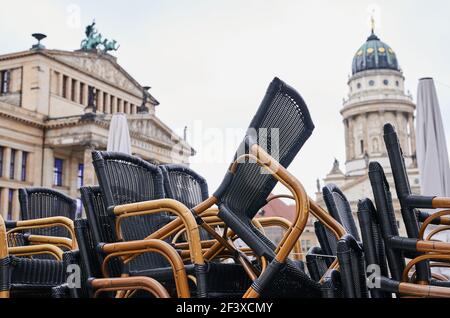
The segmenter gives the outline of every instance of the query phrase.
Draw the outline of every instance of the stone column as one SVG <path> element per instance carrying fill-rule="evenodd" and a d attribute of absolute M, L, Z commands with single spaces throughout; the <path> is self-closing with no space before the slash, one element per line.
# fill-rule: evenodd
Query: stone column
<path fill-rule="evenodd" d="M 122 99 L 118 99 L 118 112 L 119 112 L 123 113 L 124 111 L 124 103 Z"/>
<path fill-rule="evenodd" d="M 408 123 L 410 130 L 411 148 L 411 156 L 414 155 L 416 155 L 416 141 L 415 130 L 414 121 L 414 117 L 413 113 L 410 113 L 408 117 Z"/>
<path fill-rule="evenodd" d="M 63 95 L 63 87 L 64 87 L 63 83 L 64 77 L 61 73 L 57 73 L 58 75 L 58 95 L 62 97 Z"/>
<path fill-rule="evenodd" d="M 13 193 L 12 204 L 12 219 L 15 220 L 19 220 L 20 208 L 19 202 L 19 198 L 18 194 L 19 192 L 16 188 Z"/>
<path fill-rule="evenodd" d="M 54 178 L 54 153 L 53 149 L 49 148 L 44 148 L 44 158 L 42 170 L 43 175 L 42 180 L 42 186 L 45 187 L 52 188 L 54 183 L 53 176 Z"/>
<path fill-rule="evenodd" d="M 11 156 L 11 148 L 7 147 L 4 148 L 3 168 L 3 177 L 9 179 L 10 174 Z"/>
<path fill-rule="evenodd" d="M 350 158 L 349 143 L 349 134 L 348 123 L 348 119 L 344 119 L 343 124 L 344 122 L 344 134 L 345 142 L 346 158 L 347 162 Z"/>
<path fill-rule="evenodd" d="M 355 158 L 354 139 L 354 121 L 353 117 L 350 117 L 346 120 L 348 120 L 348 131 L 349 129 L 348 141 L 349 155 L 348 160 L 351 160 Z"/>
<path fill-rule="evenodd" d="M 69 161 L 68 159 L 69 172 L 68 177 L 69 175 L 69 195 L 73 198 L 77 197 L 78 183 L 78 159 L 76 156 L 72 155 L 70 159 Z"/>
<path fill-rule="evenodd" d="M 104 112 L 107 114 L 111 113 L 111 111 L 110 96 L 107 92 L 104 97 L 105 103 Z"/>
<path fill-rule="evenodd" d="M 364 149 L 363 156 L 366 151 L 368 155 L 369 153 L 370 155 L 369 144 L 368 130 L 367 121 L 368 117 L 368 113 L 366 113 L 362 115 L 363 121 L 363 127 L 364 131 L 363 133 L 363 137 L 364 143 L 363 141 L 364 147 Z"/>
<path fill-rule="evenodd" d="M 129 103 L 126 101 L 124 101 L 124 111 L 126 114 L 130 114 L 130 112 Z"/>
<path fill-rule="evenodd" d="M 6 221 L 8 209 L 8 199 L 9 189 L 7 188 L 3 188 L 1 189 L 0 190 L 0 211 L 2 215 L 2 216 Z"/>
<path fill-rule="evenodd" d="M 66 98 L 70 100 L 72 100 L 72 95 L 71 97 L 72 89 L 72 79 L 70 77 L 66 77 Z"/>
<path fill-rule="evenodd" d="M 85 106 L 89 105 L 88 104 L 88 96 L 89 94 L 88 85 L 86 82 L 83 86 L 83 99 L 82 104 Z"/>
<path fill-rule="evenodd" d="M 21 180 L 22 161 L 22 157 L 23 152 L 19 150 L 16 150 L 15 154 L 14 179 L 17 180 Z"/>
<path fill-rule="evenodd" d="M 75 94 L 74 98 L 74 102 L 77 103 L 81 103 L 80 98 L 80 81 L 76 80 L 75 83 L 74 94 Z"/>
<path fill-rule="evenodd" d="M 118 111 L 117 98 L 113 96 L 111 96 L 111 113 L 113 114 L 117 112 Z"/>
<path fill-rule="evenodd" d="M 95 176 L 95 172 L 94 167 L 92 163 L 92 151 L 96 148 L 92 145 L 89 145 L 84 151 L 84 173 L 83 180 L 84 186 L 86 186 L 95 185 L 96 181 Z"/>
<path fill-rule="evenodd" d="M 103 113 L 104 111 L 104 95 L 103 91 L 99 90 L 97 90 L 97 112 L 99 113 Z"/>

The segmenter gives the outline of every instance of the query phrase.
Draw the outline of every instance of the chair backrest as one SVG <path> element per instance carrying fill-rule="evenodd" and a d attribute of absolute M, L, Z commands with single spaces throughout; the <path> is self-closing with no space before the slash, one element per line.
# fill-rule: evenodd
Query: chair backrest
<path fill-rule="evenodd" d="M 163 176 L 164 186 L 166 197 L 182 202 L 184 205 L 191 209 L 209 197 L 207 181 L 204 178 L 188 167 L 184 165 L 174 164 L 160 165 Z"/>
<path fill-rule="evenodd" d="M 347 199 L 340 189 L 336 185 L 332 184 L 327 184 L 323 189 L 323 197 L 328 210 L 332 217 L 337 221 L 345 228 L 346 232 L 350 234 L 358 241 L 360 241 L 360 237 L 353 216 L 350 205 Z"/>
<path fill-rule="evenodd" d="M 315 246 L 311 248 L 307 251 L 306 257 L 306 263 L 308 270 L 310 276 L 314 281 L 319 282 L 322 277 L 328 269 L 330 265 L 330 256 L 326 255 L 319 246 Z"/>
<path fill-rule="evenodd" d="M 315 233 L 318 240 L 320 246 L 324 254 L 332 256 L 332 255 L 336 256 L 336 251 L 337 241 L 336 236 L 331 233 L 320 221 L 315 221 L 314 224 Z"/>
<path fill-rule="evenodd" d="M 205 179 L 187 166 L 178 164 L 159 165 L 163 175 L 165 195 L 168 198 L 176 200 L 182 203 L 189 208 L 193 208 L 208 198 L 209 195 L 207 183 Z M 213 239 L 212 238 L 207 231 L 200 227 L 200 236 L 201 240 Z"/>
<path fill-rule="evenodd" d="M 128 155 L 122 153 L 94 151 L 92 154 L 94 167 L 96 172 L 102 194 L 107 208 L 119 205 L 146 201 L 151 200 L 160 199 L 165 197 L 162 173 L 158 166 L 149 163 L 137 157 Z M 165 212 L 152 215 L 148 215 L 130 218 L 125 219 L 122 224 L 122 230 L 125 240 L 136 240 L 143 239 L 153 232 L 172 220 Z"/>
<path fill-rule="evenodd" d="M 23 188 L 19 190 L 19 197 L 21 218 L 24 220 L 61 216 L 69 218 L 73 220 L 77 209 L 76 201 L 61 192 L 52 189 L 44 188 Z M 59 227 L 51 227 L 53 228 L 35 229 L 31 230 L 30 233 L 38 235 L 69 237 L 69 233 L 66 229 Z"/>
<path fill-rule="evenodd" d="M 371 199 L 364 198 L 358 202 L 358 218 L 360 226 L 362 238 L 365 261 L 366 261 L 366 266 L 377 266 L 380 270 L 379 274 L 385 277 L 389 277 L 386 259 L 385 245 L 381 233 L 381 228 L 376 217 L 376 211 Z M 370 288 L 370 293 L 372 298 L 391 298 L 392 294 L 382 291 L 378 288 Z"/>
<path fill-rule="evenodd" d="M 393 176 L 398 199 L 400 203 L 402 218 L 404 222 L 407 234 L 409 238 L 418 238 L 420 226 L 417 217 L 417 210 L 409 205 L 408 206 L 407 199 L 411 194 L 411 190 L 405 162 L 403 154 L 397 134 L 394 127 L 389 123 L 384 126 L 384 138 L 387 151 L 389 158 Z M 430 279 L 430 270 L 428 262 L 422 262 L 417 265 L 417 279 L 420 281 L 424 281 L 428 282 Z"/>
<path fill-rule="evenodd" d="M 384 173 L 382 166 L 377 162 L 371 162 L 369 165 L 369 176 L 376 207 L 376 215 L 377 221 L 380 226 L 381 234 L 383 238 L 390 272 L 394 280 L 400 281 L 402 278 L 402 273 L 405 266 L 405 262 L 403 254 L 399 251 L 394 251 L 388 244 L 390 238 L 399 235 L 397 222 L 395 216 L 389 184 Z"/>
<path fill-rule="evenodd" d="M 307 107 L 302 98 L 294 89 L 276 77 L 270 85 L 262 102 L 250 125 L 246 135 L 234 158 L 235 159 L 247 152 L 249 147 L 256 143 L 262 147 L 284 167 L 288 167 L 300 149 L 312 133 L 314 126 L 309 114 Z M 273 250 L 272 244 L 268 243 L 251 224 L 251 220 L 259 210 L 266 204 L 266 200 L 272 191 L 277 182 L 273 176 L 267 173 L 263 173 L 259 165 L 251 161 L 246 161 L 238 164 L 234 174 L 228 172 L 218 190 L 213 194 L 219 201 L 220 216 L 235 232 L 238 236 L 258 254 L 267 252 L 267 242 Z"/>
<path fill-rule="evenodd" d="M 100 277 L 100 271 L 98 267 L 103 261 L 103 257 L 97 248 L 101 243 L 114 243 L 118 241 L 115 229 L 115 218 L 109 214 L 105 206 L 103 196 L 98 186 L 80 188 L 81 198 L 87 218 L 87 223 L 84 221 L 76 220 L 75 225 L 76 234 L 80 251 L 86 251 L 86 253 L 80 256 L 83 265 L 86 272 L 87 277 Z M 114 259 L 110 263 L 109 270 L 111 276 L 119 276 L 122 272 L 122 264 L 118 260 Z M 93 245 L 94 247 L 93 251 L 88 251 Z M 94 252 L 94 257 L 91 253 Z"/>
<path fill-rule="evenodd" d="M 411 193 L 411 189 L 408 177 L 403 153 L 394 127 L 390 124 L 386 124 L 384 127 L 384 138 L 387 151 L 389 158 L 397 194 L 401 207 L 401 211 L 408 237 L 417 238 L 419 230 L 419 224 L 417 220 L 415 209 L 408 206 L 406 199 Z"/>
<path fill-rule="evenodd" d="M 368 298 L 368 291 L 366 282 L 365 267 L 363 251 L 359 244 L 353 236 L 349 234 L 345 234 L 337 243 L 337 257 L 339 262 L 342 284 L 345 298 Z"/>
<path fill-rule="evenodd" d="M 160 199 L 165 197 L 162 172 L 160 168 L 137 157 L 121 153 L 111 152 L 104 152 L 94 151 L 92 154 L 94 166 L 99 183 L 100 189 L 109 214 L 109 208 L 119 205 L 146 201 Z M 144 239 L 149 235 L 173 220 L 168 213 L 162 212 L 156 214 L 137 216 L 123 219 L 121 226 L 123 237 L 125 241 L 138 240 Z M 168 262 L 160 255 L 153 253 L 147 253 L 138 257 L 130 263 L 131 270 L 143 270 L 151 268 L 156 268 L 168 266 Z"/>
<path fill-rule="evenodd" d="M 78 265 L 80 268 L 80 286 L 68 286 L 69 291 L 71 298 L 88 298 L 92 297 L 92 292 L 89 286 L 89 279 L 98 278 L 102 278 L 101 267 L 97 247 L 94 239 L 87 219 L 75 219 L 74 226 L 79 249 L 76 251 L 70 251 L 65 253 L 63 258 L 66 268 L 71 265 Z M 68 279 L 73 273 L 69 271 L 67 277 Z M 101 296 L 106 296 L 106 293 L 102 293 Z M 113 294 L 109 293 L 107 294 L 110 296 Z"/>

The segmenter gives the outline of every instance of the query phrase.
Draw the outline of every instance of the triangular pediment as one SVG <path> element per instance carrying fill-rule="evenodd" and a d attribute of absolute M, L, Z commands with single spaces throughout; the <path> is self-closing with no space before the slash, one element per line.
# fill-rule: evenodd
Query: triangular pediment
<path fill-rule="evenodd" d="M 116 62 L 114 57 L 107 55 L 103 55 L 100 53 L 95 53 L 79 51 L 74 52 L 54 51 L 47 51 L 46 53 L 56 60 L 69 65 L 107 82 L 111 84 L 127 91 L 135 95 L 142 95 L 142 88 L 136 80 L 135 80 Z"/>

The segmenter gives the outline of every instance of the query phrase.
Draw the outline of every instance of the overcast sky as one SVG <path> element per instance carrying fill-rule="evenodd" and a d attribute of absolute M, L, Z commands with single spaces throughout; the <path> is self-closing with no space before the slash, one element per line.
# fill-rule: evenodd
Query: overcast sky
<path fill-rule="evenodd" d="M 0 13 L 1 54 L 28 49 L 34 41 L 29 34 L 41 31 L 49 36 L 43 43 L 50 49 L 77 50 L 84 35 L 84 27 L 95 18 L 98 30 L 106 37 L 116 39 L 122 47 L 115 53 L 120 64 L 143 85 L 152 86 L 151 93 L 162 103 L 157 109 L 157 116 L 182 135 L 183 126 L 188 126 L 189 140 L 199 153 L 193 160 L 192 167 L 207 178 L 212 193 L 220 182 L 245 129 L 248 125 L 273 77 L 277 76 L 296 88 L 308 104 L 316 129 L 289 169 L 303 182 L 311 196 L 315 191 L 316 179 L 326 177 L 336 156 L 342 167 L 345 161 L 343 124 L 339 112 L 347 92 L 346 82 L 351 71 L 352 57 L 368 36 L 370 11 L 375 8 L 376 34 L 395 50 L 406 79 L 406 86 L 415 97 L 419 77 L 431 76 L 435 78 L 448 139 L 450 135 L 450 19 L 450 2 L 446 0 L 347 1 L 323 0 L 306 1 L 214 0 L 86 1 L 42 1 L 2 1 Z"/>

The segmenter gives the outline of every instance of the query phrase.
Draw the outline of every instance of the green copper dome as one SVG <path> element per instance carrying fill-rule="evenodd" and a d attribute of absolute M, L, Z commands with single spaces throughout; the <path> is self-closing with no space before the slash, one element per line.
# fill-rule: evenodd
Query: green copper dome
<path fill-rule="evenodd" d="M 352 68 L 352 73 L 353 75 L 360 72 L 368 70 L 379 69 L 384 69 L 399 70 L 399 66 L 395 52 L 386 44 L 379 39 L 373 32 L 367 40 L 356 53 L 353 59 Z"/>

